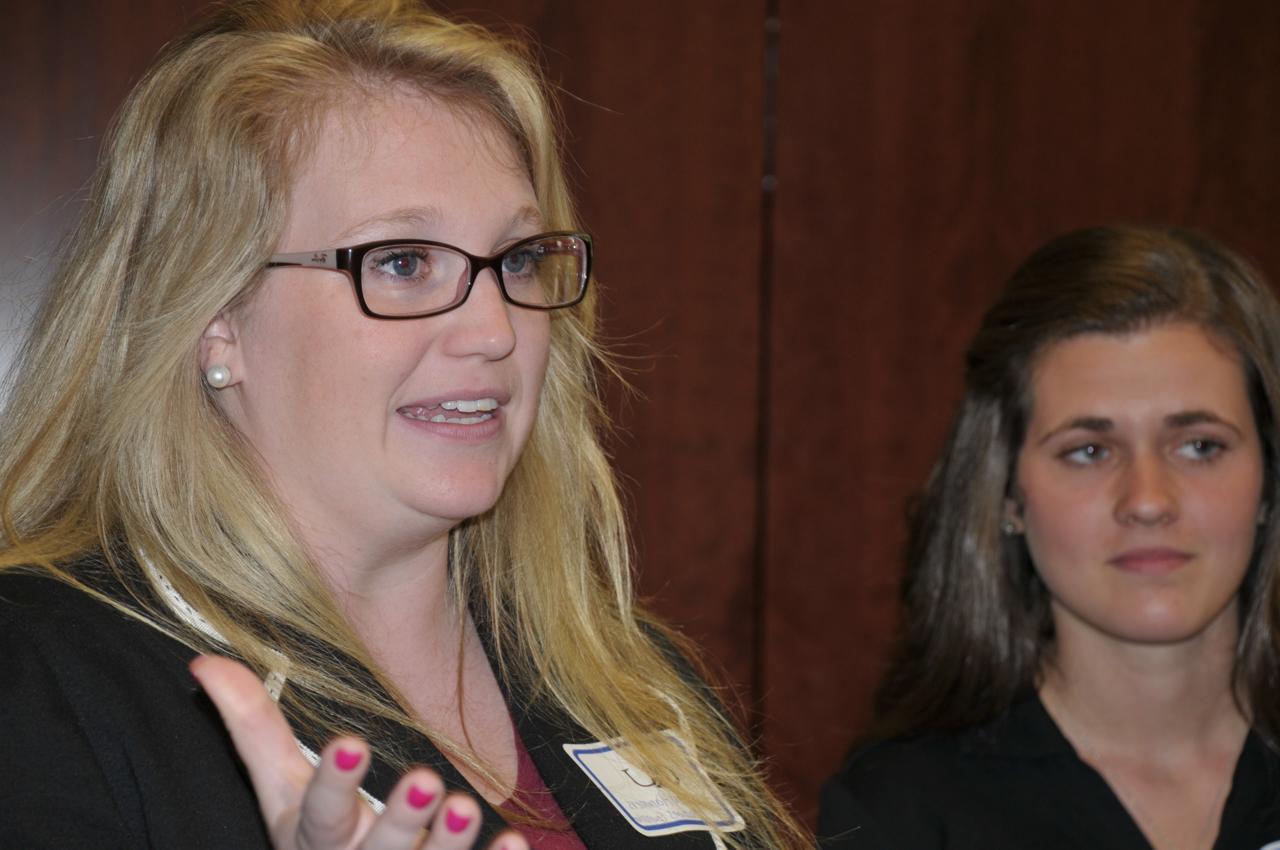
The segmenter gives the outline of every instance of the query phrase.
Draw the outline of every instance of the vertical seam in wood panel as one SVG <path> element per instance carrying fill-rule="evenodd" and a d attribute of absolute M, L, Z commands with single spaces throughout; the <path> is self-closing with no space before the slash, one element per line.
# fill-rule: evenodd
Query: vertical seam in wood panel
<path fill-rule="evenodd" d="M 773 237 L 774 199 L 777 184 L 776 165 L 778 46 L 780 26 L 779 8 L 781 0 L 765 0 L 764 11 L 763 93 L 760 258 L 758 304 L 757 435 L 755 463 L 756 493 L 752 573 L 752 664 L 750 690 L 751 706 L 750 722 L 753 741 L 761 741 L 764 729 L 766 676 L 767 617 L 766 602 L 768 589 L 767 558 L 770 479 L 772 328 L 771 318 L 774 250 Z"/>

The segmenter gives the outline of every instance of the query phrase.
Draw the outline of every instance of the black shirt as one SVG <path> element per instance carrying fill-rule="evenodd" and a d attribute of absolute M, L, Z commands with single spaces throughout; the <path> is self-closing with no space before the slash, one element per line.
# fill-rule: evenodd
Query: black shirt
<path fill-rule="evenodd" d="M 270 846 L 252 789 L 218 714 L 186 668 L 195 653 L 165 635 L 75 589 L 47 577 L 0 572 L 0 848 L 59 849 L 267 850 Z M 509 710 L 520 736 L 546 784 L 586 847 L 625 850 L 711 850 L 714 842 L 705 830 L 651 837 L 632 828 L 565 751 L 563 745 L 592 740 L 564 714 L 530 710 L 519 689 L 506 683 Z M 386 730 L 394 747 L 440 773 L 448 787 L 471 791 L 465 780 L 431 742 L 412 730 Z M 363 787 L 383 800 L 398 776 L 376 758 Z M 482 835 L 491 835 L 506 824 L 483 798 L 476 796 L 484 818 Z"/>
<path fill-rule="evenodd" d="M 819 828 L 825 850 L 978 850 L 1078 850 L 1151 850 L 1150 844 L 1101 775 L 1078 757 L 1037 697 L 1021 702 L 993 723 L 953 734 L 931 733 L 915 738 L 876 743 L 861 749 L 823 789 Z M 1280 756 L 1265 746 L 1258 734 L 1250 733 L 1236 766 L 1214 850 L 1257 850 L 1280 840 Z"/>

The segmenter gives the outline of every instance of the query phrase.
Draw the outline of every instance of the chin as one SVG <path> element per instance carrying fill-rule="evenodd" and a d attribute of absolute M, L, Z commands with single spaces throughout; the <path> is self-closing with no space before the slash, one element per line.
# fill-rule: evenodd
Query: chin
<path fill-rule="evenodd" d="M 1156 646 L 1172 646 L 1192 642 L 1203 634 L 1204 630 L 1177 623 L 1158 623 L 1140 624 L 1130 623 L 1122 630 L 1113 631 L 1112 634 L 1122 642 L 1130 644 Z"/>
<path fill-rule="evenodd" d="M 1191 610 L 1183 607 L 1164 605 L 1152 605 L 1119 618 L 1106 630 L 1118 639 L 1127 643 L 1151 645 L 1173 645 L 1191 643 L 1211 633 L 1222 620 L 1223 616 L 1234 616 L 1227 611 L 1234 611 L 1234 605 L 1217 611 Z"/>
<path fill-rule="evenodd" d="M 484 487 L 473 487 L 462 490 L 454 490 L 443 496 L 436 494 L 408 500 L 409 504 L 421 515 L 450 521 L 456 524 L 489 512 L 497 503 L 502 493 L 502 486 Z"/>

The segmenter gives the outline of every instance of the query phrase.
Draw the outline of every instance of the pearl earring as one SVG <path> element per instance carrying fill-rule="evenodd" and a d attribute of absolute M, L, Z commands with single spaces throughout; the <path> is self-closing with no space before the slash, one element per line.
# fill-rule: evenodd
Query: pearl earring
<path fill-rule="evenodd" d="M 218 389 L 224 388 L 230 384 L 231 380 L 231 374 L 229 369 L 223 365 L 215 365 L 209 367 L 205 372 L 205 381 L 211 388 Z"/>

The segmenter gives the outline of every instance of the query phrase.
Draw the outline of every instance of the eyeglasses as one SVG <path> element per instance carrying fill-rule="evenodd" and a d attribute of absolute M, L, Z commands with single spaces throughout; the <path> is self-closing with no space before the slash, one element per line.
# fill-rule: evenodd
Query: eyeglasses
<path fill-rule="evenodd" d="M 426 240 L 384 240 L 319 251 L 275 254 L 266 267 L 304 267 L 342 271 L 352 280 L 362 312 L 371 317 L 393 319 L 419 318 L 444 313 L 465 303 L 480 272 L 492 268 L 505 301 L 529 309 L 549 310 L 573 306 L 584 298 L 592 264 L 592 244 L 590 235 L 573 232 L 550 232 L 526 238 L 491 256 L 476 256 L 452 245 Z"/>

